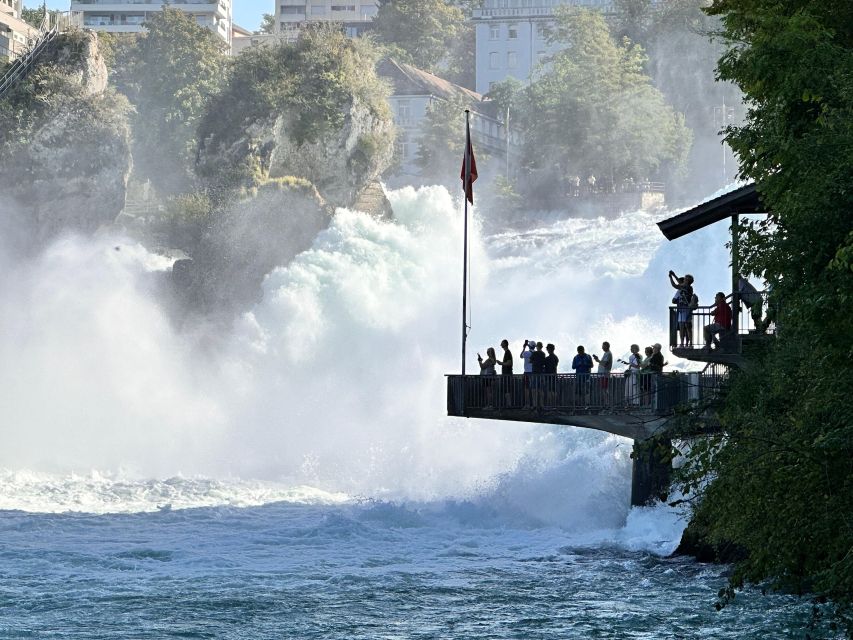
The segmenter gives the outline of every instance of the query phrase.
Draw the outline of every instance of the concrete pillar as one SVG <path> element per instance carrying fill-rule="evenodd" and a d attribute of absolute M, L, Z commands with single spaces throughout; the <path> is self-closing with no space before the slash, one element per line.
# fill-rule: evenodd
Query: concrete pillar
<path fill-rule="evenodd" d="M 633 462 L 632 477 L 631 506 L 643 506 L 654 500 L 659 499 L 668 493 L 671 479 L 671 442 L 668 438 L 642 441 L 634 440 L 632 455 Z"/>

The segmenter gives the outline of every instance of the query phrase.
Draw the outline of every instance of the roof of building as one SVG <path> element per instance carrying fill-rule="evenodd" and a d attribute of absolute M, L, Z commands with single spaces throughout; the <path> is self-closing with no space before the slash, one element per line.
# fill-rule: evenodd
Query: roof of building
<path fill-rule="evenodd" d="M 395 95 L 431 95 L 448 100 L 456 98 L 461 98 L 473 103 L 483 103 L 483 95 L 410 65 L 399 62 L 391 58 L 384 58 L 377 67 L 377 74 L 392 81 Z"/>
<path fill-rule="evenodd" d="M 240 26 L 236 23 L 232 22 L 232 34 L 235 36 L 248 36 L 255 35 L 251 31 Z"/>
<path fill-rule="evenodd" d="M 766 209 L 762 203 L 754 183 L 750 183 L 704 202 L 658 223 L 658 226 L 665 237 L 670 241 L 736 214 L 747 214 L 766 213 Z"/>

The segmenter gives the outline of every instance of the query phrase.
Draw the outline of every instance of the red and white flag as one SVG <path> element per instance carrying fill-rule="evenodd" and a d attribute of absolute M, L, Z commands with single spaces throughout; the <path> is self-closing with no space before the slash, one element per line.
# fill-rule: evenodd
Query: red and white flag
<path fill-rule="evenodd" d="M 466 144 L 460 177 L 462 181 L 466 198 L 473 206 L 473 183 L 477 180 L 478 176 L 476 164 L 471 140 L 469 123 L 466 117 Z"/>

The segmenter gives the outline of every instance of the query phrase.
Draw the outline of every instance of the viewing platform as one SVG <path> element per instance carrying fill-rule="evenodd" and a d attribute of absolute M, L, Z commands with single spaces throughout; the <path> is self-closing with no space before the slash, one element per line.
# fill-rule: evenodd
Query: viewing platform
<path fill-rule="evenodd" d="M 641 441 L 645 440 L 660 432 L 679 407 L 696 406 L 715 398 L 726 378 L 726 372 L 716 370 L 704 373 L 618 374 L 609 375 L 547 374 L 501 376 L 447 375 L 447 415 L 461 417 L 552 424 L 590 428 Z"/>

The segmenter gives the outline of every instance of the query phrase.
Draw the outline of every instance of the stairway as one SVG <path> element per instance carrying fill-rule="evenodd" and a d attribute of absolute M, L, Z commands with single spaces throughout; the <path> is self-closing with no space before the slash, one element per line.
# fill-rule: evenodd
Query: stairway
<path fill-rule="evenodd" d="M 38 39 L 26 53 L 15 60 L 11 66 L 0 80 L 0 100 L 19 83 L 26 78 L 33 69 L 40 55 L 46 50 L 59 34 L 58 30 L 54 28 L 49 30 L 43 31 Z"/>

